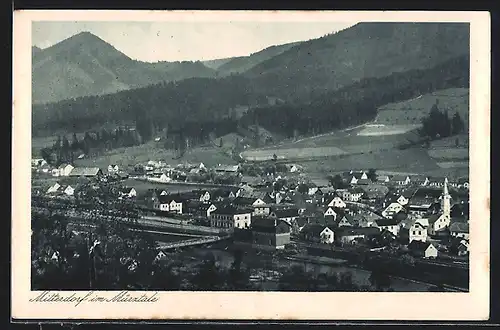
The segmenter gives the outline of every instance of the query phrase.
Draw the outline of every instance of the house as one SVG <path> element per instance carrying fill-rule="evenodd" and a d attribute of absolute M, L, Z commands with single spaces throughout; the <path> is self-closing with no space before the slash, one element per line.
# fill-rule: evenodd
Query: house
<path fill-rule="evenodd" d="M 335 221 L 337 225 L 337 227 L 354 227 L 358 226 L 358 224 L 354 218 L 348 214 L 347 213 L 343 213 L 343 214 L 338 215 Z"/>
<path fill-rule="evenodd" d="M 237 196 L 231 203 L 239 207 L 253 207 L 252 215 L 269 215 L 271 211 L 271 203 L 274 201 L 268 196 L 261 196 L 263 199 L 260 198 L 255 195 L 253 197 Z"/>
<path fill-rule="evenodd" d="M 108 164 L 108 173 L 116 173 L 120 170 L 119 169 L 118 165 L 114 164 L 110 164 L 109 166 Z"/>
<path fill-rule="evenodd" d="M 329 207 L 338 208 L 344 208 L 346 207 L 346 203 L 338 196 L 335 196 L 328 204 L 327 206 Z"/>
<path fill-rule="evenodd" d="M 301 230 L 301 234 L 304 239 L 308 241 L 319 243 L 332 244 L 334 241 L 335 235 L 333 231 L 329 227 L 319 224 L 308 224 Z"/>
<path fill-rule="evenodd" d="M 411 177 L 411 182 L 413 185 L 420 186 L 427 186 L 429 183 L 430 182 L 428 177 L 419 175 L 416 175 Z"/>
<path fill-rule="evenodd" d="M 417 197 L 413 197 L 409 202 L 407 206 L 408 212 L 410 215 L 421 216 L 425 216 L 425 215 L 430 213 L 432 207 L 435 203 L 433 198 Z"/>
<path fill-rule="evenodd" d="M 211 195 L 209 191 L 205 190 L 196 190 L 198 191 L 193 191 L 193 193 L 198 194 L 196 195 L 200 197 L 198 198 L 201 202 L 205 202 L 208 203 L 211 199 Z"/>
<path fill-rule="evenodd" d="M 396 201 L 398 203 L 403 206 L 407 205 L 409 201 L 409 199 L 403 195 L 401 195 L 403 194 L 399 195 Z"/>
<path fill-rule="evenodd" d="M 211 200 L 214 201 L 221 201 L 225 199 L 230 199 L 235 198 L 241 195 L 244 191 L 245 190 L 242 187 L 238 188 L 219 188 L 211 191 Z"/>
<path fill-rule="evenodd" d="M 96 178 L 101 176 L 102 174 L 102 170 L 97 167 L 77 167 L 72 170 L 69 175 L 71 177 L 87 177 L 92 178 L 90 177 Z"/>
<path fill-rule="evenodd" d="M 363 196 L 362 196 L 364 200 L 371 202 L 375 202 L 375 201 L 383 199 L 387 194 L 389 192 L 389 188 L 387 186 L 379 184 L 371 184 L 361 187 L 362 188 L 364 192 Z"/>
<path fill-rule="evenodd" d="M 375 248 L 381 248 L 389 246 L 394 242 L 396 241 L 397 237 L 392 233 L 386 230 L 382 230 L 376 235 L 369 236 L 369 239 L 374 247 Z"/>
<path fill-rule="evenodd" d="M 250 187 L 255 187 L 259 186 L 263 183 L 263 179 L 260 177 L 256 177 L 244 175 L 240 177 L 240 184 L 243 185 L 247 185 Z"/>
<path fill-rule="evenodd" d="M 453 238 L 449 246 L 449 251 L 459 256 L 465 256 L 469 254 L 469 239 L 466 239 L 458 237 L 457 238 Z"/>
<path fill-rule="evenodd" d="M 154 181 L 158 181 L 160 182 L 167 183 L 172 181 L 172 178 L 165 173 L 158 174 L 156 174 L 151 177 Z"/>
<path fill-rule="evenodd" d="M 384 218 L 376 220 L 375 219 L 375 224 L 381 231 L 383 230 L 387 230 L 396 236 L 398 236 L 399 230 L 400 230 L 400 226 L 399 225 L 401 221 L 395 217 L 396 218 Z"/>
<path fill-rule="evenodd" d="M 64 187 L 61 187 L 62 192 L 66 195 L 69 196 L 73 196 L 74 194 L 75 189 L 69 185 L 68 185 Z"/>
<path fill-rule="evenodd" d="M 368 185 L 372 183 L 373 182 L 369 179 L 358 179 L 356 183 L 354 184 L 361 185 Z"/>
<path fill-rule="evenodd" d="M 390 181 L 390 179 L 388 175 L 378 175 L 377 178 L 377 182 L 382 183 L 389 183 Z"/>
<path fill-rule="evenodd" d="M 318 187 L 314 185 L 310 185 L 308 188 L 308 190 L 307 195 L 312 196 L 316 194 L 319 190 L 319 187 Z"/>
<path fill-rule="evenodd" d="M 376 227 L 376 220 L 382 219 L 382 216 L 372 212 L 365 212 L 359 214 L 354 217 L 354 220 L 357 221 L 358 225 L 361 227 Z"/>
<path fill-rule="evenodd" d="M 57 192 L 61 186 L 57 181 L 56 183 L 53 184 L 55 185 L 50 186 L 46 192 L 47 194 L 51 194 Z"/>
<path fill-rule="evenodd" d="M 450 234 L 453 237 L 457 237 L 469 240 L 469 226 L 468 222 L 454 222 L 452 223 L 451 223 L 449 228 Z"/>
<path fill-rule="evenodd" d="M 348 191 L 347 200 L 351 202 L 359 202 L 364 194 L 364 190 L 358 187 L 357 188 L 349 189 Z"/>
<path fill-rule="evenodd" d="M 324 217 L 333 217 L 334 222 L 335 221 L 337 217 L 337 212 L 334 211 L 334 208 L 330 207 L 328 207 L 326 211 L 324 213 Z"/>
<path fill-rule="evenodd" d="M 410 177 L 406 175 L 396 175 L 392 177 L 391 182 L 397 185 L 408 185 L 411 181 Z"/>
<path fill-rule="evenodd" d="M 215 172 L 220 173 L 236 174 L 239 170 L 240 169 L 239 165 L 223 165 L 219 164 L 215 169 Z"/>
<path fill-rule="evenodd" d="M 443 177 L 432 177 L 428 179 L 430 180 L 429 181 L 428 185 L 429 187 L 438 188 L 442 188 L 444 184 L 445 178 Z"/>
<path fill-rule="evenodd" d="M 368 179 L 368 176 L 366 172 L 364 171 L 355 171 L 351 170 L 349 173 L 359 179 Z"/>
<path fill-rule="evenodd" d="M 457 188 L 460 188 L 469 189 L 469 179 L 467 178 L 459 178 L 457 181 Z"/>
<path fill-rule="evenodd" d="M 75 168 L 70 164 L 63 163 L 56 169 L 54 169 L 52 174 L 55 176 L 69 176 L 73 170 Z"/>
<path fill-rule="evenodd" d="M 211 213 L 217 209 L 215 205 L 211 203 L 207 203 L 195 200 L 190 200 L 185 202 L 185 212 L 190 214 L 197 215 L 205 217 L 210 218 Z"/>
<path fill-rule="evenodd" d="M 382 216 L 386 218 L 392 218 L 394 214 L 401 212 L 404 208 L 402 205 L 396 202 L 394 202 L 390 204 L 382 211 Z"/>
<path fill-rule="evenodd" d="M 290 224 L 294 221 L 299 217 L 298 209 L 296 208 L 281 208 L 273 210 L 270 214 L 270 217 L 285 221 L 289 223 Z"/>
<path fill-rule="evenodd" d="M 210 219 L 211 227 L 231 229 L 238 228 L 242 229 L 246 228 L 250 228 L 251 222 L 252 213 L 251 209 L 237 208 L 233 206 L 222 206 L 213 211 L 210 215 Z"/>
<path fill-rule="evenodd" d="M 182 214 L 183 208 L 183 202 L 181 197 L 177 195 L 160 195 L 158 198 L 158 202 L 159 210 L 161 211 Z"/>
<path fill-rule="evenodd" d="M 281 220 L 258 216 L 252 219 L 252 224 L 250 229 L 242 229 L 234 228 L 234 240 L 236 245 L 241 245 L 250 246 L 256 249 L 274 251 L 272 250 L 284 249 L 285 245 L 290 244 L 290 236 L 291 228 L 289 224 Z"/>
<path fill-rule="evenodd" d="M 137 193 L 135 189 L 134 188 L 126 187 L 122 187 L 120 190 L 120 197 L 133 198 L 137 196 Z"/>
<path fill-rule="evenodd" d="M 340 229 L 335 232 L 335 239 L 340 242 L 344 244 L 351 243 L 351 244 L 357 239 L 363 239 L 379 235 L 380 231 L 377 227 L 371 227 L 361 228 L 363 227 L 355 228 L 345 227 Z"/>
<path fill-rule="evenodd" d="M 295 173 L 300 171 L 300 167 L 298 165 L 292 164 L 289 169 L 289 170 L 291 173 Z"/>
<path fill-rule="evenodd" d="M 408 221 L 403 221 L 400 226 L 399 235 L 401 240 L 404 244 L 408 244 L 415 240 L 426 242 L 427 240 L 427 227 L 425 226 L 417 220 L 410 220 Z"/>
<path fill-rule="evenodd" d="M 426 258 L 436 258 L 438 255 L 438 251 L 436 247 L 432 244 L 429 242 L 423 242 L 418 240 L 414 240 L 408 245 L 408 249 L 414 256 Z"/>
<path fill-rule="evenodd" d="M 47 165 L 47 162 L 42 158 L 33 158 L 31 161 L 32 167 L 41 167 Z"/>
<path fill-rule="evenodd" d="M 55 184 L 50 187 L 47 191 L 47 194 L 52 195 L 59 195 L 73 196 L 75 191 L 75 189 L 70 185 L 60 185 L 60 184 L 56 182 Z"/>
<path fill-rule="evenodd" d="M 291 226 L 286 221 L 264 217 L 257 217 L 252 223 L 251 227 L 252 237 L 252 246 L 256 248 L 265 249 L 284 249 L 285 245 L 290 243 L 290 238 Z"/>

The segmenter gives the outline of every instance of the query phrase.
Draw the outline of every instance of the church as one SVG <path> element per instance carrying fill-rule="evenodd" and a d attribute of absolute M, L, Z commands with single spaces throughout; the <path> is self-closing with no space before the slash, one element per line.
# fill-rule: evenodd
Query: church
<path fill-rule="evenodd" d="M 428 228 L 428 234 L 431 236 L 438 236 L 443 233 L 449 228 L 451 220 L 451 197 L 448 190 L 448 180 L 446 177 L 443 186 L 443 192 L 441 196 L 441 209 L 439 213 L 431 216 L 428 220 L 429 225 Z"/>

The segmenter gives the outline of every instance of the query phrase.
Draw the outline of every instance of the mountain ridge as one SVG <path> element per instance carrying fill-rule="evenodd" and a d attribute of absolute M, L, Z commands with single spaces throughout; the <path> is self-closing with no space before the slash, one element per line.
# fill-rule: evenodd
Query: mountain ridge
<path fill-rule="evenodd" d="M 411 23 L 370 22 L 358 24 L 333 34 L 303 42 L 269 59 L 258 64 L 243 74 L 247 77 L 259 81 L 257 85 L 278 97 L 286 98 L 338 89 L 364 78 L 386 76 L 392 73 L 432 67 L 448 60 L 453 57 L 469 53 L 469 25 L 464 23 Z M 285 84 L 295 93 L 285 95 L 278 89 Z"/>
<path fill-rule="evenodd" d="M 56 102 L 62 100 L 91 95 L 102 95 L 145 86 L 164 81 L 172 81 L 195 77 L 215 77 L 215 71 L 203 65 L 199 62 L 165 62 L 151 63 L 134 60 L 105 41 L 89 32 L 81 32 L 54 45 L 39 51 L 33 49 L 32 59 L 33 81 L 32 99 L 34 104 Z"/>

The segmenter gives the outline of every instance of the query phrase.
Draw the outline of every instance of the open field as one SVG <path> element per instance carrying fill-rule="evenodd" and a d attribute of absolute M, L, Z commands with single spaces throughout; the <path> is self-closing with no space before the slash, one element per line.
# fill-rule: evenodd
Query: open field
<path fill-rule="evenodd" d="M 342 157 L 320 160 L 297 162 L 300 165 L 304 167 L 306 172 L 324 173 L 339 172 L 354 169 L 360 169 L 373 168 L 379 170 L 387 170 L 417 173 L 439 169 L 435 161 L 426 154 L 425 150 L 417 148 L 413 148 L 405 150 L 391 150 L 364 154 L 356 155 L 347 155 Z"/>
<path fill-rule="evenodd" d="M 204 185 L 188 184 L 190 185 L 170 183 L 166 184 L 158 183 L 130 178 L 124 181 L 123 184 L 128 187 L 132 187 L 136 190 L 139 195 L 145 192 L 150 189 L 158 189 L 165 190 L 170 193 L 178 193 L 196 190 L 199 189 L 215 189 L 216 186 Z"/>
<path fill-rule="evenodd" d="M 172 150 L 166 150 L 154 142 L 149 143 L 137 146 L 115 149 L 97 157 L 80 159 L 75 161 L 75 166 L 96 166 L 104 169 L 110 164 L 117 164 L 120 168 L 129 169 L 138 163 L 144 163 L 150 160 L 162 160 L 171 165 L 176 165 L 182 163 L 190 163 L 197 164 L 201 162 L 208 166 L 215 166 L 219 164 L 237 164 L 232 158 L 213 147 L 204 147 L 194 148 L 186 152 L 184 156 L 179 159 L 174 159 L 176 158 Z"/>
<path fill-rule="evenodd" d="M 467 148 L 444 148 L 442 149 L 432 149 L 428 150 L 428 152 L 429 156 L 435 159 L 441 159 L 445 160 L 450 159 L 468 159 L 469 157 L 469 149 Z"/>
<path fill-rule="evenodd" d="M 437 163 L 439 167 L 446 169 L 455 168 L 468 168 L 469 164 L 469 162 L 467 161 L 453 161 L 449 162 L 439 162 Z"/>
<path fill-rule="evenodd" d="M 420 125 L 409 124 L 405 125 L 396 125 L 374 124 L 366 125 L 364 129 L 358 132 L 358 136 L 371 136 L 369 137 L 376 136 L 397 135 L 404 134 L 408 132 L 412 131 L 420 127 Z"/>
<path fill-rule="evenodd" d="M 438 101 L 438 108 L 441 110 L 448 110 L 450 118 L 457 111 L 468 127 L 469 109 L 469 88 L 453 88 L 433 92 L 435 93 L 425 94 L 415 98 L 401 102 L 387 104 L 378 109 L 378 114 L 375 120 L 376 123 L 384 124 L 401 125 L 413 124 L 420 125 L 423 117 L 427 116 L 432 106 Z"/>
<path fill-rule="evenodd" d="M 242 153 L 242 157 L 246 160 L 255 161 L 262 161 L 269 160 L 273 159 L 273 156 L 276 155 L 278 159 L 297 159 L 318 157 L 331 156 L 336 156 L 344 154 L 346 152 L 336 147 L 328 146 L 325 147 L 316 147 L 296 148 L 280 149 L 282 148 L 272 149 L 268 149 L 262 150 L 262 149 L 246 151 Z"/>
<path fill-rule="evenodd" d="M 381 128 L 368 128 L 378 135 L 360 135 L 367 127 L 363 126 L 358 127 L 351 130 L 334 132 L 316 137 L 307 138 L 296 142 L 292 142 L 272 147 L 263 148 L 244 151 L 241 155 L 245 159 L 253 161 L 259 161 L 272 159 L 274 154 L 280 159 L 301 159 L 317 157 L 324 157 L 366 153 L 391 150 L 405 144 L 409 144 L 417 142 L 420 138 L 414 130 L 414 126 L 405 125 L 404 127 L 395 127 L 394 129 L 388 126 Z M 379 134 L 385 130 L 385 134 Z"/>
<path fill-rule="evenodd" d="M 442 148 L 468 148 L 469 146 L 469 135 L 466 133 L 462 134 L 461 134 L 444 138 L 432 141 L 430 147 L 431 148 L 439 149 Z"/>

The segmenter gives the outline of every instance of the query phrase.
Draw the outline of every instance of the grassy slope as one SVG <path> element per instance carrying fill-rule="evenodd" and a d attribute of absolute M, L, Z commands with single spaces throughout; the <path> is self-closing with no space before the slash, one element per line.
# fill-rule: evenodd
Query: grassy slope
<path fill-rule="evenodd" d="M 402 125 L 409 124 L 420 124 L 422 118 L 428 114 L 433 104 L 437 101 L 439 110 L 448 110 L 450 118 L 457 111 L 468 126 L 469 110 L 469 88 L 453 88 L 451 89 L 442 90 L 432 93 L 423 95 L 413 99 L 401 102 L 393 103 L 385 105 L 379 108 L 375 122 L 382 124 L 398 124 Z"/>
<path fill-rule="evenodd" d="M 150 142 L 143 145 L 124 148 L 120 148 L 113 150 L 95 158 L 83 159 L 75 161 L 76 166 L 95 166 L 106 169 L 109 164 L 116 164 L 122 168 L 129 168 L 138 163 L 144 163 L 150 160 L 164 160 L 166 163 L 174 165 L 185 162 L 192 163 L 198 163 L 202 162 L 208 166 L 213 166 L 219 164 L 233 164 L 236 162 L 227 155 L 225 155 L 215 148 L 208 147 L 202 148 L 196 148 L 189 151 L 180 159 L 174 159 L 174 153 L 170 150 L 166 150 L 162 148 L 161 143 Z"/>

